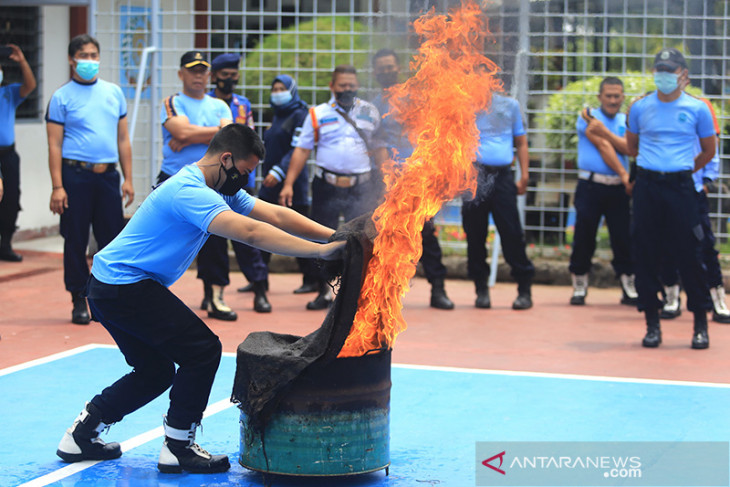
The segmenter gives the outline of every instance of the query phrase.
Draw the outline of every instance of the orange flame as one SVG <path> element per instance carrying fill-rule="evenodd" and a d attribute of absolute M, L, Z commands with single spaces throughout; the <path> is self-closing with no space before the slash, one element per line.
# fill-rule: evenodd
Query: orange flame
<path fill-rule="evenodd" d="M 422 252 L 421 231 L 426 221 L 434 217 L 444 203 L 467 190 L 475 191 L 476 174 L 473 164 L 479 143 L 479 132 L 476 126 L 476 114 L 490 106 L 492 91 L 501 89 L 501 84 L 494 76 L 499 68 L 490 60 L 481 54 L 488 34 L 487 19 L 476 3 L 466 2 L 448 16 L 435 15 L 433 9 L 414 23 L 415 32 L 424 39 L 411 63 L 411 70 L 417 73 L 406 82 L 389 89 L 391 112 L 404 126 L 415 149 L 411 157 L 400 167 L 390 160 L 383 167 L 386 189 L 385 201 L 374 211 L 373 220 L 378 233 L 359 299 L 357 312 L 349 335 L 339 357 L 360 356 L 373 349 L 393 346 L 396 336 L 407 327 L 402 315 L 402 298 L 408 290 Z"/>

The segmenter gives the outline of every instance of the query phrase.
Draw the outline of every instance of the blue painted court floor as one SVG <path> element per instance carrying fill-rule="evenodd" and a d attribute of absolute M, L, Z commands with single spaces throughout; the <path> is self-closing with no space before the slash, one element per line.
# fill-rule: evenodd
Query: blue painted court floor
<path fill-rule="evenodd" d="M 392 373 L 391 408 L 391 465 L 388 477 L 383 471 L 358 476 L 321 479 L 270 477 L 272 486 L 340 487 L 391 486 L 406 487 L 442 486 L 465 487 L 475 485 L 476 472 L 475 449 L 476 442 L 541 441 L 725 441 L 730 440 L 730 389 L 728 385 L 535 374 L 393 365 Z M 227 453 L 233 466 L 229 472 L 215 475 L 161 474 L 155 468 L 162 440 L 161 419 L 167 408 L 167 393 L 114 426 L 102 439 L 121 442 L 125 453 L 118 460 L 67 465 L 55 456 L 57 444 L 86 401 L 129 370 L 119 351 L 110 346 L 89 346 L 25 365 L 0 370 L 0 415 L 2 422 L 0 448 L 0 486 L 214 486 L 263 486 L 262 474 L 246 470 L 238 464 L 239 434 L 239 410 L 229 402 L 235 369 L 235 356 L 224 356 L 213 388 L 202 432 L 198 431 L 197 443 L 212 453 Z"/>

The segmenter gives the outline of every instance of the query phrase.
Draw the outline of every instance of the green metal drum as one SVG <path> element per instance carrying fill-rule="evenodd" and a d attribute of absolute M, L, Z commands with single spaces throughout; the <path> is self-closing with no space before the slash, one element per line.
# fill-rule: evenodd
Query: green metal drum
<path fill-rule="evenodd" d="M 389 434 L 390 370 L 390 350 L 361 357 L 335 359 L 323 367 L 312 366 L 300 376 L 267 422 L 263 436 L 248 427 L 245 414 L 241 414 L 240 464 L 246 468 L 269 473 L 308 476 L 334 476 L 360 474 L 385 469 L 389 466 Z"/>

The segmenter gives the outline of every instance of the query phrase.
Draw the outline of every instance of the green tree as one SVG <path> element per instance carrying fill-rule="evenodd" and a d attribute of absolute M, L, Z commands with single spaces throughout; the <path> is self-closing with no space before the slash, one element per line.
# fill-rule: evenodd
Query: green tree
<path fill-rule="evenodd" d="M 547 106 L 538 119 L 538 123 L 546 129 L 546 143 L 549 148 L 557 151 L 556 159 L 560 159 L 561 154 L 565 160 L 575 160 L 577 156 L 577 142 L 578 138 L 575 128 L 576 120 L 583 108 L 600 106 L 596 97 L 599 91 L 599 86 L 604 76 L 595 76 L 587 79 L 569 83 L 560 91 L 550 96 Z M 620 78 L 624 84 L 626 97 L 621 111 L 626 112 L 633 101 L 648 92 L 656 90 L 652 76 L 636 73 L 630 73 Z M 719 121 L 723 119 L 723 113 L 722 106 L 715 101 L 711 100 Z M 695 96 L 705 96 L 698 87 L 689 86 L 686 91 Z"/>
<path fill-rule="evenodd" d="M 247 55 L 242 70 L 242 77 L 245 81 L 246 95 L 256 104 L 268 105 L 270 88 L 273 78 L 279 74 L 289 74 L 296 78 L 301 98 L 312 104 L 324 103 L 329 99 L 330 93 L 327 87 L 331 78 L 331 72 L 337 64 L 351 64 L 359 70 L 368 66 L 371 53 L 374 48 L 371 35 L 366 25 L 348 17 L 340 17 L 326 16 L 303 22 L 268 36 Z"/>

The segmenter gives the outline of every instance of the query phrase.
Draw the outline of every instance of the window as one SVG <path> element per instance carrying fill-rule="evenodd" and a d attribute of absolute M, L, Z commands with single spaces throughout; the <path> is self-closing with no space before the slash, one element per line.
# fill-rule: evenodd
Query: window
<path fill-rule="evenodd" d="M 40 28 L 40 9 L 36 7 L 2 7 L 0 11 L 0 45 L 15 44 L 21 48 L 40 86 L 41 33 Z M 40 89 L 36 88 L 16 110 L 16 119 L 37 119 L 41 117 L 40 102 Z M 22 82 L 22 76 L 18 64 L 8 59 L 0 59 L 4 75 L 4 83 Z"/>

